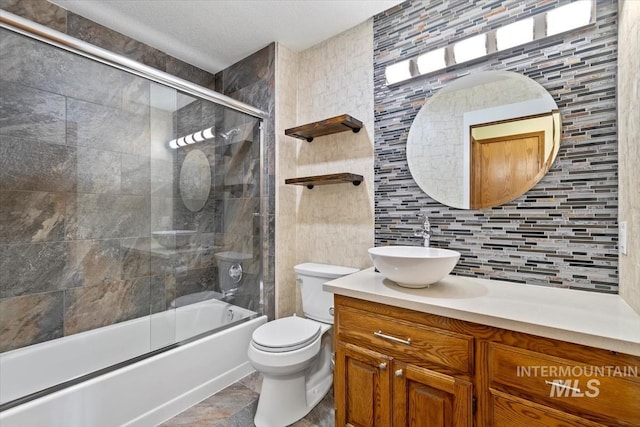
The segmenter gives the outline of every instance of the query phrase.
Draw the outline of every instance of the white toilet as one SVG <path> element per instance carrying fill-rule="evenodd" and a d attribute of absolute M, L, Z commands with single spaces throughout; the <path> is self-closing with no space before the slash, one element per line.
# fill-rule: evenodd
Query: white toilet
<path fill-rule="evenodd" d="M 316 263 L 303 263 L 294 267 L 301 290 L 304 318 L 293 316 L 278 319 L 267 323 L 254 331 L 248 351 L 249 362 L 264 376 L 256 414 L 254 420 L 256 427 L 283 427 L 291 424 L 304 417 L 326 394 L 331 387 L 333 380 L 332 353 L 333 294 L 323 291 L 322 286 L 327 281 L 357 272 L 359 269 Z"/>

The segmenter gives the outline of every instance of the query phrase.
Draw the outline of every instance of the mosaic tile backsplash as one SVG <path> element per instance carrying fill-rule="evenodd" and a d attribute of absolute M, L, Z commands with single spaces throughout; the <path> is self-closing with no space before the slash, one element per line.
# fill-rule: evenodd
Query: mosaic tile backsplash
<path fill-rule="evenodd" d="M 617 61 L 617 3 L 611 0 L 597 0 L 596 24 L 569 33 L 505 51 L 473 63 L 387 87 L 384 74 L 386 66 L 567 3 L 562 0 L 543 2 L 533 0 L 477 1 L 440 0 L 436 1 L 408 1 L 374 17 L 375 175 L 375 245 L 400 244 L 420 245 L 420 239 L 413 237 L 413 231 L 419 224 L 416 213 L 421 210 L 430 216 L 432 227 L 431 246 L 454 249 L 463 255 L 453 274 L 548 286 L 565 287 L 612 293 L 617 292 L 618 274 L 617 235 L 618 179 L 616 97 Z M 405 151 L 407 138 L 412 121 L 424 103 L 438 90 L 457 78 L 476 72 L 491 70 L 513 71 L 528 76 L 546 88 L 558 105 L 563 124 L 559 154 L 547 175 L 531 190 L 514 201 L 496 208 L 480 210 L 461 210 L 443 206 L 421 191 L 409 172 Z"/>

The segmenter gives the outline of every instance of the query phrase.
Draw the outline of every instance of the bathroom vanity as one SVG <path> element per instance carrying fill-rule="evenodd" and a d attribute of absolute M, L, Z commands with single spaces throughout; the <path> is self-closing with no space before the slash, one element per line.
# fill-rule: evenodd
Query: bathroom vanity
<path fill-rule="evenodd" d="M 449 276 L 427 289 L 408 289 L 399 287 L 370 269 L 325 284 L 325 289 L 334 293 L 336 361 L 334 383 L 337 426 L 498 426 L 511 427 L 574 426 L 640 426 L 640 317 L 617 296 L 454 276 Z"/>

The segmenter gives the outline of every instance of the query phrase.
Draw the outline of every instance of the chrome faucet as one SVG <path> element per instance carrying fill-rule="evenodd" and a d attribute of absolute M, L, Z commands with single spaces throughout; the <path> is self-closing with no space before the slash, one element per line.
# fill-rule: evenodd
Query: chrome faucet
<path fill-rule="evenodd" d="M 420 237 L 424 239 L 424 247 L 429 247 L 430 243 L 431 230 L 430 229 L 430 223 L 429 219 L 425 213 L 419 212 L 417 215 L 418 218 L 423 219 L 422 226 L 414 231 L 414 237 Z"/>
<path fill-rule="evenodd" d="M 227 302 L 233 302 L 234 299 L 239 290 L 239 288 L 233 288 L 231 289 L 222 291 L 222 296 L 220 297 L 220 301 Z"/>
<path fill-rule="evenodd" d="M 225 133 L 220 133 L 220 135 L 224 138 L 225 142 L 228 142 L 231 137 L 236 135 L 240 133 L 240 129 L 236 128 L 234 128 Z"/>

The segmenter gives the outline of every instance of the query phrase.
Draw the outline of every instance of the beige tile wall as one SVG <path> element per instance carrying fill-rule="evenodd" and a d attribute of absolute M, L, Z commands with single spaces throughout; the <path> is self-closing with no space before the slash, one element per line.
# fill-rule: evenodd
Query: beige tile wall
<path fill-rule="evenodd" d="M 627 255 L 620 255 L 620 295 L 640 314 L 640 156 L 640 73 L 640 57 L 637 50 L 640 43 L 640 0 L 621 0 L 619 4 L 618 77 L 618 126 L 619 148 L 619 221 L 627 221 L 628 250 Z"/>
<path fill-rule="evenodd" d="M 292 268 L 296 263 L 317 262 L 363 268 L 372 266 L 366 250 L 374 245 L 373 128 L 373 38 L 372 19 L 296 55 L 282 47 L 277 58 L 276 101 L 277 155 L 276 254 L 276 308 L 278 317 L 300 310 L 298 293 Z M 285 128 L 317 121 L 345 113 L 362 121 L 365 126 L 359 133 L 345 132 L 315 139 L 312 143 L 283 136 Z M 301 187 L 284 186 L 284 178 L 325 174 L 348 172 L 364 175 L 364 182 L 358 187 L 348 184 L 318 186 L 311 190 Z M 293 93 L 292 84 L 295 80 L 297 87 L 296 113 L 294 123 L 290 123 L 292 107 L 287 98 Z"/>
<path fill-rule="evenodd" d="M 275 231 L 276 241 L 275 281 L 276 285 L 275 294 L 275 308 L 277 317 L 289 315 L 296 311 L 297 297 L 295 277 L 293 273 L 293 267 L 296 262 L 296 187 L 284 185 L 285 179 L 296 175 L 297 141 L 284 135 L 284 130 L 297 125 L 297 87 L 298 55 L 280 44 L 276 44 L 276 115 L 275 119 L 276 137 L 275 155 L 276 159 L 276 197 L 275 206 L 276 212 Z"/>

